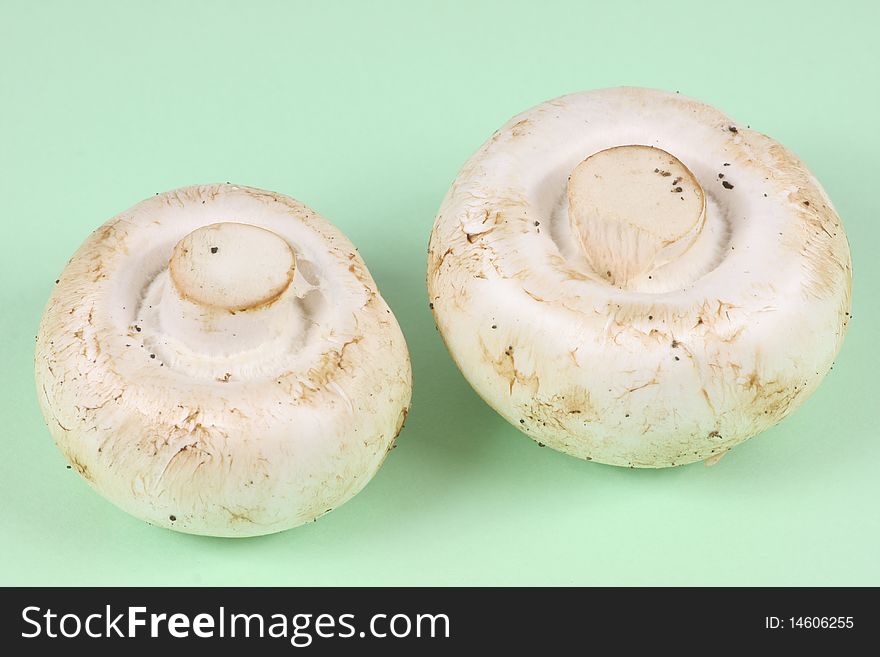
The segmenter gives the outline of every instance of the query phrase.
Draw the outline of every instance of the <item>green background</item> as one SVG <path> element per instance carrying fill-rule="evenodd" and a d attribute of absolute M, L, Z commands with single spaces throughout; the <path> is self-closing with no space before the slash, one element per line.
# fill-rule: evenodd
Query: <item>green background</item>
<path fill-rule="evenodd" d="M 3 233 L 0 267 L 0 510 L 0 584 L 880 584 L 880 448 L 876 418 L 878 230 L 879 64 L 877 3 L 749 2 L 332 2 L 0 2 L 0 217 Z M 805 160 L 829 192 L 846 224 L 855 263 L 854 323 L 836 365 L 816 395 L 781 425 L 734 450 L 715 468 L 700 464 L 661 471 L 634 471 L 584 462 L 539 447 L 510 427 L 477 398 L 455 368 L 435 331 L 424 290 L 425 250 L 435 211 L 460 165 L 504 120 L 538 102 L 572 91 L 622 84 L 659 87 L 701 98 L 789 146 Z M 334 221 L 358 246 L 409 339 L 415 378 L 413 407 L 398 448 L 360 496 L 315 523 L 269 537 L 234 540 L 187 536 L 149 526 L 119 511 L 90 490 L 55 450 L 38 410 L 32 375 L 33 341 L 43 304 L 67 259 L 94 227 L 145 197 L 177 186 L 226 180 L 287 193 Z"/>

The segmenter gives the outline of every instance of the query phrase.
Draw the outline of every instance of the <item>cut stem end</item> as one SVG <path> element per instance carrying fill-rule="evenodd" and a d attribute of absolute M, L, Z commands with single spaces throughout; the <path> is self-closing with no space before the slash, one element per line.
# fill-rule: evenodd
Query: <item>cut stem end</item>
<path fill-rule="evenodd" d="M 626 145 L 603 150 L 588 157 L 573 170 L 568 182 L 569 220 L 573 231 L 594 271 L 614 285 L 629 289 L 653 271 L 682 256 L 696 240 L 705 224 L 706 214 L 706 199 L 702 188 L 693 173 L 676 157 L 659 148 L 637 145 Z"/>

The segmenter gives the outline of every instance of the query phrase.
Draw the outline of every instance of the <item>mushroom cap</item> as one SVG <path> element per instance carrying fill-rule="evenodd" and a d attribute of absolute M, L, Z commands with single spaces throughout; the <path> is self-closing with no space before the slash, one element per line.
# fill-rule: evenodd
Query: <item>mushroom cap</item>
<path fill-rule="evenodd" d="M 411 370 L 404 336 L 358 253 L 344 235 L 311 209 L 281 194 L 228 184 L 189 187 L 155 195 L 97 228 L 71 258 L 50 297 L 37 336 L 35 367 L 39 400 L 51 434 L 71 465 L 103 496 L 144 521 L 183 532 L 221 536 L 250 536 L 280 531 L 314 519 L 356 495 L 378 470 L 404 423 L 411 395 Z"/>
<path fill-rule="evenodd" d="M 824 190 L 799 159 L 771 138 L 739 125 L 713 107 L 681 95 L 641 88 L 616 88 L 572 94 L 543 103 L 511 119 L 466 162 L 442 202 L 429 243 L 427 285 L 437 325 L 456 364 L 480 396 L 511 423 L 538 442 L 581 458 L 629 467 L 661 467 L 717 458 L 730 448 L 783 419 L 816 389 L 840 348 L 850 316 L 851 259 L 843 226 Z M 671 155 L 683 168 L 677 175 L 658 166 L 638 172 L 622 170 L 621 165 Z M 640 199 L 660 184 L 649 180 L 652 173 L 667 181 L 654 206 Z M 619 159 L 590 157 L 619 147 L 630 149 Z M 691 173 L 706 199 L 697 194 L 686 173 Z M 605 180 L 612 188 L 589 190 Z M 675 214 L 675 201 L 690 214 Z"/>

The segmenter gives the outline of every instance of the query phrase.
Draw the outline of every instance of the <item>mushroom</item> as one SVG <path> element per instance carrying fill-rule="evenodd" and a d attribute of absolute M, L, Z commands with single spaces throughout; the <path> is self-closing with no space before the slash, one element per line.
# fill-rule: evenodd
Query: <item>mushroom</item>
<path fill-rule="evenodd" d="M 851 260 L 844 228 L 824 190 L 799 159 L 771 138 L 738 124 L 713 107 L 681 95 L 640 88 L 619 88 L 578 93 L 549 101 L 518 115 L 493 135 L 462 168 L 443 201 L 430 239 L 427 284 L 437 325 L 455 362 L 479 395 L 511 423 L 539 443 L 584 459 L 631 467 L 666 467 L 702 460 L 712 463 L 735 445 L 781 421 L 815 390 L 838 353 L 850 318 Z"/>
<path fill-rule="evenodd" d="M 48 302 L 37 336 L 35 371 L 40 404 L 53 438 L 73 468 L 98 492 L 129 513 L 148 522 L 183 532 L 220 536 L 251 536 L 280 531 L 317 518 L 351 498 L 365 486 L 384 460 L 405 420 L 411 393 L 411 370 L 403 334 L 358 253 L 344 235 L 311 209 L 282 194 L 228 184 L 188 187 L 153 196 L 104 224 L 92 234 L 68 262 Z"/>

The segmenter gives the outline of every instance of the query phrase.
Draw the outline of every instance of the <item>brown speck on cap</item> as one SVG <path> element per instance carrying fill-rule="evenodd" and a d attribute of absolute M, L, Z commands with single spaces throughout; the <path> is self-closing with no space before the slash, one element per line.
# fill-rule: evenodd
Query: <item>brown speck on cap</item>
<path fill-rule="evenodd" d="M 738 129 L 734 126 L 729 126 L 728 129 L 730 132 L 736 134 L 738 131 Z"/>
<path fill-rule="evenodd" d="M 734 185 L 727 181 L 723 181 L 722 184 L 724 188 L 729 189 L 733 189 L 734 187 Z"/>
<path fill-rule="evenodd" d="M 210 252 L 213 254 L 216 254 L 219 250 L 219 248 L 215 246 L 210 248 Z"/>

